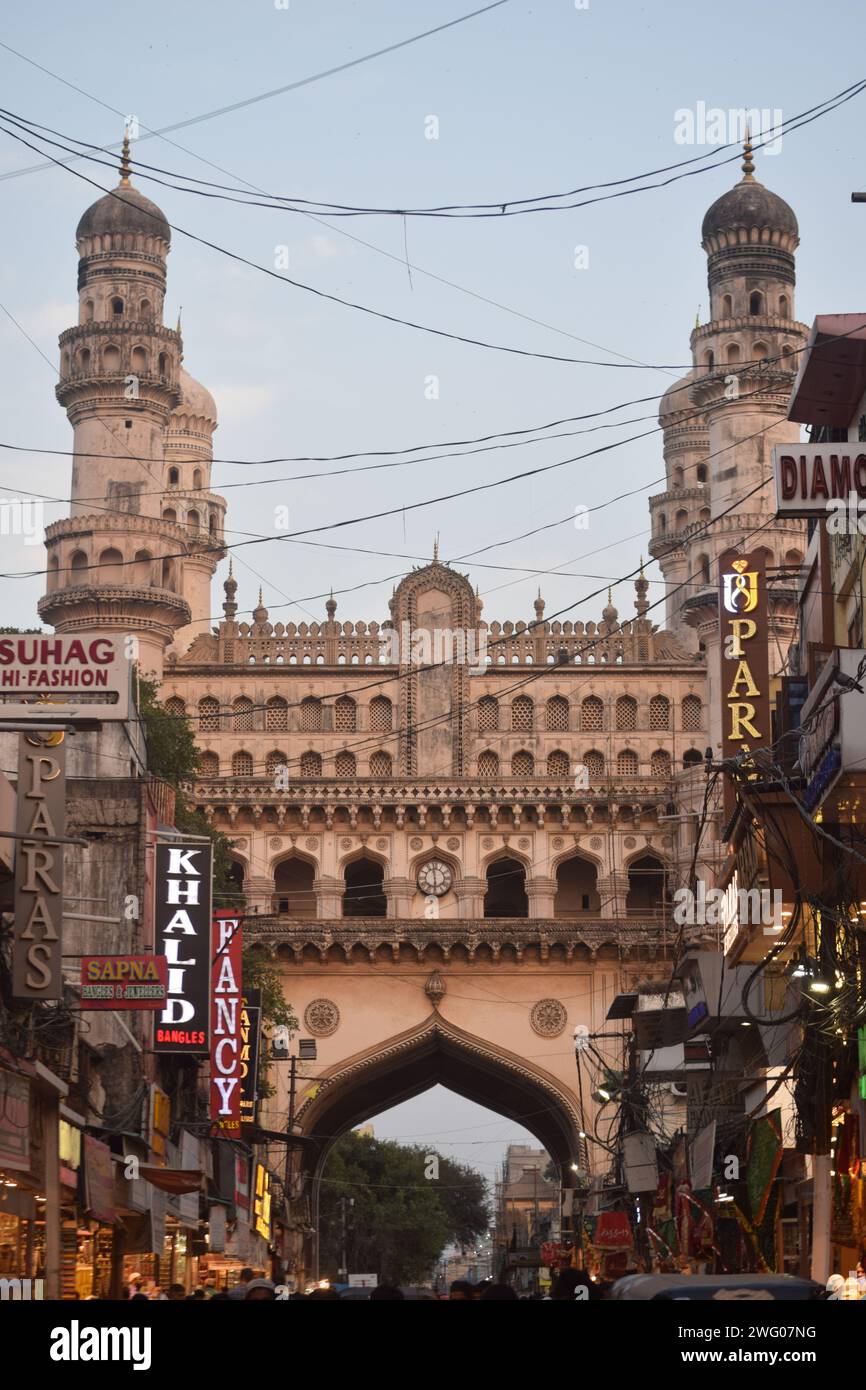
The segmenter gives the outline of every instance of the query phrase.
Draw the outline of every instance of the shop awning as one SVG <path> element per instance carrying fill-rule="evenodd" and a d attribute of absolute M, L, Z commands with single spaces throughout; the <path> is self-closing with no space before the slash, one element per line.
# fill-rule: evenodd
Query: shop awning
<path fill-rule="evenodd" d="M 151 1165 L 141 1165 L 139 1169 L 140 1177 L 162 1190 L 175 1195 L 192 1192 L 200 1188 L 204 1175 L 201 1169 L 172 1169 Z"/>

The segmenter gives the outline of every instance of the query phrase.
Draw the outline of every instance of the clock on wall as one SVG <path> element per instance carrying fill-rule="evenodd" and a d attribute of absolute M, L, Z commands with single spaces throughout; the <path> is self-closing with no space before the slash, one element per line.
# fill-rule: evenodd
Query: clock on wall
<path fill-rule="evenodd" d="M 443 896 L 451 887 L 453 880 L 452 871 L 448 864 L 438 859 L 431 859 L 421 866 L 417 875 L 417 885 L 420 891 L 426 895 Z"/>

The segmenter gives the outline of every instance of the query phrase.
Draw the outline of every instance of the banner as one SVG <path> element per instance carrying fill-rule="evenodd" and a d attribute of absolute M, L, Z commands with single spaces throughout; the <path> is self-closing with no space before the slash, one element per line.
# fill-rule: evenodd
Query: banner
<path fill-rule="evenodd" d="M 156 846 L 155 873 L 155 954 L 166 956 L 168 964 L 167 1002 L 155 1020 L 154 1047 L 157 1053 L 209 1054 L 209 1015 L 211 938 L 212 844 L 182 842 L 173 844 L 161 843 Z"/>
<path fill-rule="evenodd" d="M 760 1227 L 763 1221 L 773 1186 L 783 1155 L 783 1143 L 781 1129 L 781 1111 L 777 1109 L 765 1116 L 752 1121 L 748 1130 L 746 1180 L 751 1217 L 756 1227 Z"/>
<path fill-rule="evenodd" d="M 81 963 L 81 1008 L 89 1010 L 162 1010 L 167 1003 L 168 963 L 165 957 L 153 955 L 136 956 L 83 956 Z"/>
<path fill-rule="evenodd" d="M 12 962 L 13 998 L 51 1001 L 63 999 L 62 942 L 63 845 L 56 838 L 65 836 L 65 749 L 62 733 L 42 735 L 33 733 L 19 736 L 17 797 L 14 896 L 15 911 Z"/>
<path fill-rule="evenodd" d="M 225 910 L 214 913 L 211 1001 L 211 1040 L 210 1117 L 215 1126 L 214 1138 L 239 1138 L 241 1118 L 242 1038 L 242 919 Z"/>

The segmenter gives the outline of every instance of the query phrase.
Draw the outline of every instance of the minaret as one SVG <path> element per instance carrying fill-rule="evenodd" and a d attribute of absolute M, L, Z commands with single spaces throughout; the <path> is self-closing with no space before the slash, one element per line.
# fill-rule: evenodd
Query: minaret
<path fill-rule="evenodd" d="M 129 142 L 124 140 L 118 188 L 91 205 L 77 227 L 79 322 L 60 336 L 61 361 L 57 395 L 75 431 L 70 516 L 47 527 L 48 591 L 39 604 L 40 617 L 61 632 L 113 629 L 138 639 L 138 659 L 142 672 L 161 674 L 165 649 L 177 630 L 190 622 L 190 609 L 183 595 L 182 556 L 186 549 L 187 529 L 164 515 L 165 460 L 164 435 L 173 411 L 181 402 L 181 334 L 162 324 L 171 229 L 159 208 L 130 185 Z"/>
<path fill-rule="evenodd" d="M 799 439 L 799 426 L 787 420 L 788 402 L 809 328 L 794 318 L 795 251 L 800 241 L 796 216 L 785 201 L 755 180 L 751 141 L 746 137 L 741 181 L 711 205 L 702 222 L 702 245 L 708 256 L 709 322 L 697 325 L 690 336 L 694 370 L 664 400 L 662 413 L 667 457 L 681 432 L 694 428 L 688 414 L 700 412 L 705 465 L 688 451 L 694 477 L 705 493 L 694 514 L 674 522 L 683 580 L 691 575 L 688 586 L 669 600 L 669 623 L 682 634 L 687 623 L 706 657 L 711 741 L 715 749 L 720 737 L 718 629 L 718 557 L 729 548 L 764 549 L 767 567 L 788 565 L 800 560 L 806 548 L 803 522 L 774 520 L 775 500 L 771 475 L 772 447 Z M 770 630 L 771 674 L 784 662 L 796 621 L 796 593 L 780 585 L 774 586 Z M 653 553 L 672 572 L 655 527 Z"/>

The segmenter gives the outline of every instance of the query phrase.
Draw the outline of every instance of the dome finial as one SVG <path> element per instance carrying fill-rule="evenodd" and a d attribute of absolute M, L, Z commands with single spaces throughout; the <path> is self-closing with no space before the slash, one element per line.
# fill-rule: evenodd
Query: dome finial
<path fill-rule="evenodd" d="M 120 186 L 126 187 L 130 187 L 130 175 L 131 171 L 130 162 L 130 147 L 128 129 L 125 128 L 121 154 L 121 161 L 119 170 L 120 176 Z"/>
<path fill-rule="evenodd" d="M 755 166 L 752 157 L 753 149 L 751 139 L 750 125 L 746 123 L 745 137 L 743 147 L 743 153 L 744 157 L 742 166 L 742 170 L 744 177 L 744 181 L 754 181 L 753 175 Z"/>
<path fill-rule="evenodd" d="M 439 564 L 439 533 L 437 533 L 434 539 L 433 558 L 433 564 Z"/>

